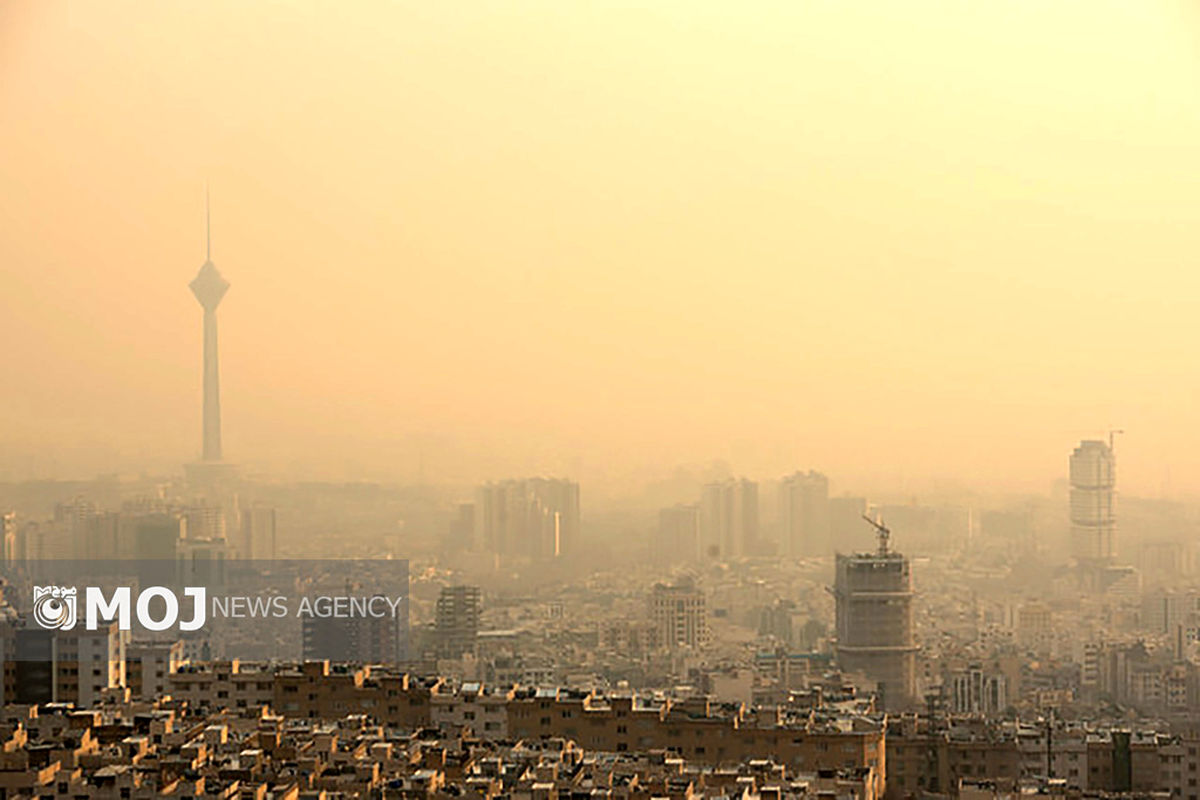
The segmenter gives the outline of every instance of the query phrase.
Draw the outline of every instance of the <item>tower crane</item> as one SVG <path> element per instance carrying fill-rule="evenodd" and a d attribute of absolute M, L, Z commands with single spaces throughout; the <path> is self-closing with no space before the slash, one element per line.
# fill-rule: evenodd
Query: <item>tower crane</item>
<path fill-rule="evenodd" d="M 890 529 L 884 525 L 881 521 L 873 518 L 864 513 L 861 517 L 876 529 L 878 541 L 878 554 L 881 556 L 887 556 L 889 552 Z"/>

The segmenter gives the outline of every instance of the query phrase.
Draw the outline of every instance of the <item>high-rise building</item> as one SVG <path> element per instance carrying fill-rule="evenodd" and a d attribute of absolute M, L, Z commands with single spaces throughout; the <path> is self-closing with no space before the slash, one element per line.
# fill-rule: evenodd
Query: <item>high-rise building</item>
<path fill-rule="evenodd" d="M 1051 607 L 1042 601 L 1031 600 L 1016 608 L 1014 630 L 1016 643 L 1023 648 L 1045 653 L 1049 652 L 1055 640 L 1054 615 Z"/>
<path fill-rule="evenodd" d="M 16 548 L 22 561 L 31 562 L 75 559 L 77 555 L 70 522 L 57 520 L 29 521 L 20 526 L 17 538 Z"/>
<path fill-rule="evenodd" d="M 228 545 L 225 539 L 182 539 L 177 544 L 177 580 L 186 585 L 223 586 L 227 578 L 230 558 Z"/>
<path fill-rule="evenodd" d="M 116 559 L 120 554 L 120 513 L 111 511 L 101 511 L 89 516 L 83 526 L 82 540 L 79 544 L 81 557 L 93 560 Z"/>
<path fill-rule="evenodd" d="M 700 506 L 700 525 L 701 555 L 706 558 L 724 559 L 744 556 L 753 552 L 758 543 L 759 523 L 758 485 L 744 478 L 710 483 L 703 488 Z"/>
<path fill-rule="evenodd" d="M 651 620 L 655 628 L 657 644 L 667 649 L 700 648 L 708 644 L 707 607 L 705 594 L 689 579 L 684 579 L 673 585 L 659 583 L 654 586 L 650 597 L 649 608 Z"/>
<path fill-rule="evenodd" d="M 578 545 L 580 515 L 579 484 L 568 480 L 539 478 L 485 484 L 478 490 L 475 517 L 476 530 L 475 549 L 506 558 L 551 559 L 571 553 Z"/>
<path fill-rule="evenodd" d="M 117 558 L 119 554 L 118 530 L 119 526 L 119 514 L 109 511 L 101 511 L 95 503 L 80 497 L 68 502 L 56 504 L 53 518 L 56 525 L 65 525 L 69 531 L 71 557 L 85 559 L 108 559 Z"/>
<path fill-rule="evenodd" d="M 913 587 L 909 559 L 889 549 L 889 531 L 880 524 L 877 552 L 837 556 L 834 592 L 836 605 L 836 653 L 841 668 L 848 673 L 860 673 L 875 683 L 883 706 L 890 710 L 908 706 L 915 698 L 915 658 L 917 650 L 913 633 Z"/>
<path fill-rule="evenodd" d="M 238 557 L 245 559 L 273 559 L 276 555 L 276 509 L 265 506 L 254 506 L 240 510 L 241 520 L 237 549 Z"/>
<path fill-rule="evenodd" d="M 355 662 L 365 664 L 389 664 L 404 659 L 405 622 L 398 616 L 385 614 L 381 616 L 336 617 L 304 616 L 301 621 L 303 660 L 308 661 Z"/>
<path fill-rule="evenodd" d="M 699 556 L 700 538 L 700 507 L 695 504 L 681 504 L 660 510 L 657 536 L 651 547 L 653 558 L 658 564 L 669 564 L 693 561 Z"/>
<path fill-rule="evenodd" d="M 811 471 L 807 473 L 798 472 L 784 478 L 779 485 L 779 511 L 782 534 L 781 549 L 782 554 L 792 557 L 824 556 L 832 550 L 830 506 L 828 477 L 820 473 Z"/>
<path fill-rule="evenodd" d="M 345 597 L 371 597 L 372 610 L 365 614 L 340 615 L 336 614 L 325 616 L 318 613 L 301 613 L 302 653 L 305 661 L 355 662 L 365 664 L 391 664 L 407 659 L 407 638 L 408 602 L 406 598 L 399 599 L 400 604 L 390 611 L 374 607 L 382 596 L 351 580 L 347 580 L 342 591 Z"/>
<path fill-rule="evenodd" d="M 459 658 L 465 653 L 475 653 L 482 608 L 480 588 L 476 586 L 457 585 L 442 588 L 436 605 L 435 638 L 437 654 L 440 658 Z"/>
<path fill-rule="evenodd" d="M 184 529 L 185 523 L 181 516 L 163 511 L 146 513 L 132 512 L 122 512 L 119 524 L 120 552 L 122 556 L 151 561 L 174 561 Z"/>
<path fill-rule="evenodd" d="M 1070 498 L 1071 554 L 1082 567 L 1098 567 L 1110 564 L 1116 555 L 1115 458 L 1110 444 L 1097 440 L 1084 440 L 1073 452 L 1069 460 Z"/>
<path fill-rule="evenodd" d="M 185 539 L 195 541 L 215 541 L 227 539 L 226 511 L 221 506 L 204 502 L 187 506 L 183 512 L 185 523 L 184 531 Z"/>
<path fill-rule="evenodd" d="M 71 501 L 56 504 L 53 517 L 55 524 L 66 527 L 69 544 L 69 558 L 86 557 L 85 550 L 86 529 L 91 518 L 99 512 L 95 503 L 78 497 Z"/>

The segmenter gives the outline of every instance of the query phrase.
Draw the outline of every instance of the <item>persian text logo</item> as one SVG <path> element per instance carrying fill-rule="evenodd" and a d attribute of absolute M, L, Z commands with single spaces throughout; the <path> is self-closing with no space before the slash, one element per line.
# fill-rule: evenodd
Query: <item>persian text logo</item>
<path fill-rule="evenodd" d="M 35 586 L 33 590 L 33 614 L 39 625 L 46 629 L 69 630 L 75 627 L 77 619 L 77 591 L 76 587 L 51 586 Z"/>

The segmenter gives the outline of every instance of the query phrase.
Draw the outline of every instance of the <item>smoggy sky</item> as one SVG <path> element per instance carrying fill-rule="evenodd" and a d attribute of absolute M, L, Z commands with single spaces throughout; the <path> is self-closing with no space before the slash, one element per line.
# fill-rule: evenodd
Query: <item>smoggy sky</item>
<path fill-rule="evenodd" d="M 486 3 L 0 2 L 0 285 L 5 387 L 0 394 L 0 478 L 177 467 L 199 454 L 201 313 L 186 286 L 204 259 L 204 184 L 212 185 L 213 259 L 232 286 L 220 310 L 225 456 L 252 469 L 292 476 L 466 481 L 542 471 L 612 485 L 719 458 L 759 478 L 810 466 L 832 474 L 836 489 L 921 486 L 945 479 L 980 488 L 1041 489 L 1064 474 L 1071 447 L 1116 425 L 1122 490 L 1190 495 L 1200 483 L 1200 273 L 1200 15 L 1190 3 L 1153 1 L 831 2 Z"/>

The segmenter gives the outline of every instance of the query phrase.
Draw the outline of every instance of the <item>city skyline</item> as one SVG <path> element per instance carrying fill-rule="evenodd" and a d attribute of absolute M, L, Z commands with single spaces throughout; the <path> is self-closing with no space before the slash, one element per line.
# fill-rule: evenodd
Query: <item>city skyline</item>
<path fill-rule="evenodd" d="M 1036 800 L 1200 800 L 1200 375 L 1193 367 L 1200 293 L 1195 169 L 1200 162 L 1200 0 L 839 3 L 817 0 L 496 3 L 0 0 L 0 334 L 7 342 L 0 420 L 0 800 Z"/>
<path fill-rule="evenodd" d="M 75 27 L 62 27 L 53 5 L 6 4 L 0 12 L 7 80 L 0 90 L 2 172 L 19 187 L 0 233 L 3 286 L 10 303 L 0 334 L 23 343 L 9 367 L 22 388 L 6 397 L 0 479 L 164 470 L 194 457 L 195 324 L 177 286 L 195 251 L 198 190 L 214 183 L 224 266 L 238 278 L 237 298 L 222 306 L 223 436 L 241 464 L 264 475 L 470 484 L 511 474 L 568 474 L 613 495 L 717 459 L 752 477 L 816 468 L 855 491 L 925 492 L 944 483 L 1041 493 L 1060 477 L 1063 445 L 1121 425 L 1124 491 L 1189 498 L 1200 475 L 1200 432 L 1190 420 L 1197 383 L 1187 365 L 1194 277 L 1187 187 L 1178 179 L 1200 136 L 1192 20 L 1153 2 L 1082 15 L 1031 3 L 970 11 L 921 2 L 911 14 L 764 10 L 762 17 L 727 19 L 716 5 L 683 9 L 547 16 L 545 31 L 496 9 L 485 26 L 460 11 L 371 6 L 381 25 L 294 11 L 237 17 L 231 4 L 187 9 L 135 3 L 123 9 L 74 8 Z M 916 59 L 890 35 L 897 27 L 928 54 Z M 184 56 L 195 36 L 214 55 L 203 64 Z M 461 46 L 457 62 L 431 42 Z"/>

